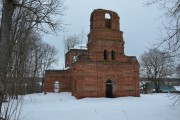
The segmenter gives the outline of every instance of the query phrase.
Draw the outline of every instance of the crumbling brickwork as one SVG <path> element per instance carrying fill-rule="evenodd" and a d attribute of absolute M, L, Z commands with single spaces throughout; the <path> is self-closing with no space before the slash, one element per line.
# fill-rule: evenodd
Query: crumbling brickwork
<path fill-rule="evenodd" d="M 78 98 L 91 97 L 109 97 L 132 96 L 140 96 L 139 85 L 139 64 L 135 56 L 128 56 L 124 55 L 124 46 L 123 33 L 120 29 L 119 18 L 118 14 L 114 12 L 109 10 L 97 9 L 92 12 L 90 19 L 90 32 L 88 36 L 87 50 L 82 50 L 74 49 L 67 52 L 65 61 L 66 67 L 69 67 L 68 70 L 60 71 L 46 71 L 45 82 L 45 91 L 50 92 L 48 91 L 53 91 L 53 81 L 58 80 L 60 84 L 60 91 L 71 91 L 74 96 Z M 65 89 L 64 85 L 69 87 Z M 109 16 L 106 19 L 106 15 Z"/>

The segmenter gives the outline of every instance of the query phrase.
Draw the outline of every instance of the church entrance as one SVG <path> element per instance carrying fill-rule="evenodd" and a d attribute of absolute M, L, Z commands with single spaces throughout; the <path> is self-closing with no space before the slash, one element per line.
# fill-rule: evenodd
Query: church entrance
<path fill-rule="evenodd" d="M 113 98 L 113 89 L 114 85 L 113 81 L 109 80 L 107 80 L 106 83 L 106 97 L 109 98 Z"/>

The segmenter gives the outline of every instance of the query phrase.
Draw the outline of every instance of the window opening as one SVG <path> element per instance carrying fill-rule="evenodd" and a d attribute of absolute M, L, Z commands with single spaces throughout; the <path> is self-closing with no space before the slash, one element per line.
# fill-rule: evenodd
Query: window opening
<path fill-rule="evenodd" d="M 109 13 L 105 13 L 105 19 L 111 19 L 111 15 Z"/>
<path fill-rule="evenodd" d="M 111 15 L 109 13 L 105 13 L 105 27 L 107 28 L 111 28 Z"/>
<path fill-rule="evenodd" d="M 104 60 L 107 60 L 108 58 L 108 54 L 107 50 L 104 50 Z"/>
<path fill-rule="evenodd" d="M 59 92 L 60 86 L 59 81 L 55 81 L 54 84 L 54 92 L 57 93 Z"/>

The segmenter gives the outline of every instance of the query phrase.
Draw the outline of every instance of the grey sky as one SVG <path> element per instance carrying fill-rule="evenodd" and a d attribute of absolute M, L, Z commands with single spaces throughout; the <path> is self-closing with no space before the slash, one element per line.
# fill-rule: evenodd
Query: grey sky
<path fill-rule="evenodd" d="M 63 23 L 66 24 L 70 24 L 65 27 L 69 30 L 65 33 L 61 33 L 57 36 L 49 35 L 44 35 L 43 40 L 52 45 L 53 45 L 59 50 L 58 57 L 60 61 L 57 67 L 54 67 L 57 69 L 62 68 L 64 63 L 64 49 L 63 36 L 73 35 L 76 34 L 80 34 L 83 29 L 85 33 L 88 34 L 89 32 L 90 19 L 90 15 L 94 9 L 98 9 L 99 8 L 111 10 L 117 12 L 120 17 L 120 30 L 124 32 L 125 50 L 125 54 L 131 56 L 135 56 L 139 59 L 140 55 L 148 48 L 152 47 L 150 44 L 157 42 L 160 38 L 159 37 L 159 28 L 161 23 L 161 19 L 159 18 L 161 15 L 160 11 L 155 7 L 144 7 L 143 2 L 147 1 L 145 0 L 66 0 L 65 5 L 67 8 L 65 12 L 64 11 L 65 15 L 63 18 Z M 87 40 L 87 36 L 85 39 Z"/>

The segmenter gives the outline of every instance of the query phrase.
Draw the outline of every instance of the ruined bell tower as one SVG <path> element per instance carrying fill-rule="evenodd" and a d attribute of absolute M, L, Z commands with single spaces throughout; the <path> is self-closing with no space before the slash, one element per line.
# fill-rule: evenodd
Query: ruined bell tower
<path fill-rule="evenodd" d="M 112 11 L 108 10 L 97 9 L 92 12 L 90 19 L 90 32 L 88 36 L 88 50 L 90 57 L 92 61 L 103 61 L 120 60 L 121 56 L 125 55 L 124 54 L 124 46 L 123 33 L 124 32 L 120 31 L 120 26 L 119 19 L 120 19 L 117 13 Z"/>
<path fill-rule="evenodd" d="M 92 12 L 90 19 L 90 31 L 88 37 L 87 49 L 71 49 L 67 52 L 65 56 L 66 60 L 66 70 L 52 70 L 46 71 L 45 80 L 45 90 L 53 92 L 53 84 L 55 89 L 56 84 L 59 83 L 60 87 L 58 92 L 62 92 L 66 91 L 71 92 L 76 98 L 93 97 L 106 97 L 111 98 L 125 96 L 140 96 L 139 83 L 139 65 L 138 61 L 135 56 L 128 56 L 124 54 L 124 44 L 123 33 L 120 29 L 120 22 L 119 24 L 120 19 L 117 13 L 110 10 L 97 9 Z"/>

